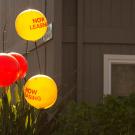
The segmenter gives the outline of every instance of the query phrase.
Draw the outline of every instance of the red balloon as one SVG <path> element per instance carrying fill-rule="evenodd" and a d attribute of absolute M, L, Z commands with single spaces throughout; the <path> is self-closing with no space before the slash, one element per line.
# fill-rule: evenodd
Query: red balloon
<path fill-rule="evenodd" d="M 12 56 L 8 54 L 4 53 L 0 53 L 0 87 L 6 87 L 12 84 L 17 80 L 18 76 L 19 68 L 19 64 L 17 60 Z"/>
<path fill-rule="evenodd" d="M 16 58 L 20 66 L 19 75 L 18 74 L 18 79 L 21 79 L 25 77 L 26 75 L 27 69 L 28 71 L 28 63 L 24 56 L 20 54 L 15 52 L 13 52 L 9 53 L 9 54 Z"/>

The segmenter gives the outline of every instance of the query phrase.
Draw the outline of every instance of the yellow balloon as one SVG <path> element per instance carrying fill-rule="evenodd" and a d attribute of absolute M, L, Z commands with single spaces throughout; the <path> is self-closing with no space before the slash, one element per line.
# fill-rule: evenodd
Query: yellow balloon
<path fill-rule="evenodd" d="M 24 87 L 24 95 L 27 102 L 32 106 L 38 109 L 43 108 L 45 108 L 46 109 L 51 107 L 56 102 L 57 96 L 57 88 L 56 84 L 54 80 L 48 76 L 39 74 L 39 75 L 34 76 L 29 79 L 26 83 Z"/>
<path fill-rule="evenodd" d="M 29 9 L 27 10 L 26 10 L 22 12 L 16 17 L 15 24 L 16 31 L 20 37 L 24 39 L 25 40 L 32 41 L 36 41 L 44 36 L 47 30 L 47 26 L 48 26 L 47 20 L 44 14 L 37 10 L 33 9 Z"/>

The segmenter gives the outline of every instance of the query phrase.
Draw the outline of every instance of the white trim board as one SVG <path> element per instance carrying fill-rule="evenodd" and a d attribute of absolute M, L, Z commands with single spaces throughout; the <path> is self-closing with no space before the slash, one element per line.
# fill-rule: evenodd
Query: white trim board
<path fill-rule="evenodd" d="M 135 55 L 120 55 L 108 54 L 104 54 L 104 87 L 103 94 L 106 95 L 110 95 L 111 93 L 111 65 L 114 64 L 135 64 Z"/>

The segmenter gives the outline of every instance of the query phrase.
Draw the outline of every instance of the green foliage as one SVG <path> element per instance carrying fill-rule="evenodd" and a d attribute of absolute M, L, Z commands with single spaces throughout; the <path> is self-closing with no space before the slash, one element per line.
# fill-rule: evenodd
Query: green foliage
<path fill-rule="evenodd" d="M 69 104 L 63 112 L 59 114 L 59 116 L 56 121 L 57 121 L 56 126 L 55 133 L 54 131 L 53 135 L 135 135 L 135 94 L 131 94 L 130 96 L 126 97 L 118 97 L 108 96 L 104 99 L 103 103 L 96 105 L 92 107 L 88 105 L 84 104 L 80 104 L 74 103 Z"/>
<path fill-rule="evenodd" d="M 32 107 L 24 100 L 24 96 L 22 91 L 23 85 L 20 81 L 11 88 L 0 89 L 1 94 L 0 101 L 0 135 L 135 135 L 135 94 L 131 94 L 130 96 L 126 97 L 118 97 L 108 96 L 104 98 L 103 103 L 93 106 L 87 104 L 81 103 L 77 103 L 73 102 L 67 105 L 69 99 L 73 92 L 72 89 L 59 103 L 59 104 L 51 109 L 47 110 L 38 110 Z"/>
<path fill-rule="evenodd" d="M 55 130 L 56 124 L 56 118 L 57 118 L 59 113 L 62 111 L 69 99 L 73 91 L 74 90 L 71 90 L 61 99 L 58 104 L 52 107 L 54 108 L 47 110 L 43 109 L 39 109 L 39 110 L 32 107 L 28 104 L 24 98 L 23 91 L 23 85 L 22 81 L 19 81 L 11 87 L 5 88 L 0 88 L 0 135 L 51 135 L 51 133 Z"/>
<path fill-rule="evenodd" d="M 48 125 L 48 129 L 46 127 L 47 124 L 49 124 L 48 118 L 49 116 L 46 110 L 38 110 L 32 107 L 24 100 L 24 96 L 22 90 L 23 84 L 21 84 L 21 82 L 16 83 L 13 88 L 6 88 L 0 89 L 0 96 L 1 94 L 0 101 L 0 135 L 40 135 L 47 129 L 47 130 L 46 135 L 48 135 L 47 132 L 49 131 L 49 127 Z"/>
<path fill-rule="evenodd" d="M 57 124 L 55 132 L 52 134 L 57 135 L 88 135 L 90 131 L 89 132 L 90 128 L 90 121 L 91 117 L 90 112 L 91 114 L 91 108 L 85 104 L 79 104 L 79 105 L 73 102 L 72 104 L 71 102 L 63 112 L 62 114 L 61 112 L 57 120 Z"/>
<path fill-rule="evenodd" d="M 39 111 L 37 111 L 31 107 L 25 102 L 24 101 L 24 97 L 22 96 L 20 97 L 19 94 L 17 95 L 18 88 L 17 90 L 15 87 L 14 91 L 15 95 L 14 96 L 15 101 L 13 105 L 12 101 L 13 95 L 11 93 L 11 89 L 9 88 L 4 88 L 6 89 L 1 89 L 0 107 L 0 135 L 34 135 L 36 131 L 36 122 L 37 118 L 36 116 L 38 112 Z M 20 98 L 21 100 L 18 100 L 19 96 Z"/>

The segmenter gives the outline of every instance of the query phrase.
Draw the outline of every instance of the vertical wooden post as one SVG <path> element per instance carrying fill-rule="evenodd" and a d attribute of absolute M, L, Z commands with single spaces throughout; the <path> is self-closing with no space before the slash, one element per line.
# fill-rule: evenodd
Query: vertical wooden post
<path fill-rule="evenodd" d="M 82 32 L 84 32 L 83 28 L 84 24 L 83 25 L 84 21 L 83 12 L 83 8 L 84 0 L 78 0 L 77 11 L 77 99 L 78 101 L 82 101 L 83 99 L 83 90 L 82 92 L 83 88 L 83 67 L 82 69 L 83 65 L 82 67 L 83 63 L 83 37 L 84 33 Z"/>
<path fill-rule="evenodd" d="M 47 57 L 46 62 L 47 67 L 46 68 L 46 73 L 51 76 L 55 78 L 58 84 L 62 83 L 61 82 L 61 70 L 62 66 L 61 68 L 62 62 L 62 0 L 49 0 L 47 3 L 47 13 L 46 11 L 47 18 L 49 23 L 52 22 L 53 32 L 52 30 L 53 34 L 53 40 L 47 43 L 49 44 L 47 48 L 46 57 Z"/>

